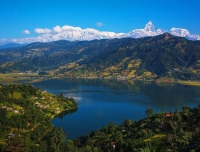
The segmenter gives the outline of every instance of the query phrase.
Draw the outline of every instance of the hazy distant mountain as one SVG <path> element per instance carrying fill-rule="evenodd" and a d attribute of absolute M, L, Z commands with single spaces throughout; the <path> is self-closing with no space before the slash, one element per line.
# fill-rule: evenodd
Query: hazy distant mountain
<path fill-rule="evenodd" d="M 82 29 L 80 27 L 66 26 L 66 25 L 62 27 L 58 26 L 54 27 L 53 30 L 48 30 L 45 34 L 45 30 L 43 30 L 43 33 L 40 33 L 41 35 L 37 37 L 32 37 L 17 39 L 4 40 L 0 40 L 0 44 L 3 44 L 16 42 L 22 44 L 26 43 L 41 42 L 48 42 L 61 40 L 76 41 L 94 40 L 97 39 L 97 40 L 104 39 L 125 38 L 129 37 L 134 38 L 139 38 L 159 35 L 164 33 L 167 32 L 175 36 L 184 37 L 191 40 L 200 40 L 200 36 L 198 35 L 191 35 L 187 29 L 177 28 L 172 28 L 170 31 L 166 30 L 160 29 L 153 25 L 153 24 L 150 20 L 143 29 L 136 29 L 131 31 L 127 33 L 116 33 L 112 32 L 100 31 L 93 29 L 90 28 Z"/>
<path fill-rule="evenodd" d="M 7 43 L 9 44 L 2 45 L 1 44 L 0 49 L 11 48 L 19 47 L 27 45 L 25 44 L 10 43 Z"/>

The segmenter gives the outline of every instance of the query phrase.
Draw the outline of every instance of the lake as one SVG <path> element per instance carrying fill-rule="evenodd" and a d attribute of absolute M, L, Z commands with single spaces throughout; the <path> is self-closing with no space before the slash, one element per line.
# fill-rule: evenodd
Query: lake
<path fill-rule="evenodd" d="M 64 79 L 54 79 L 36 83 L 33 84 L 33 86 L 50 92 L 54 94 L 58 94 L 62 93 L 66 97 L 73 97 L 78 103 L 78 109 L 74 111 L 60 115 L 53 119 L 52 122 L 56 127 L 62 126 L 64 131 L 68 131 L 68 139 L 74 139 L 79 136 L 84 135 L 87 133 L 89 134 L 92 130 L 98 130 L 109 123 L 109 122 L 113 122 L 114 124 L 119 125 L 126 119 L 136 121 L 142 118 L 146 117 L 145 110 L 148 108 L 152 108 L 156 112 L 162 111 L 164 112 L 175 111 L 176 108 L 180 111 L 183 106 L 197 107 L 200 103 L 200 87 L 192 86 L 188 86 L 177 84 L 157 84 L 148 82 L 128 81 L 107 80 L 93 79 L 74 79 L 70 80 Z"/>

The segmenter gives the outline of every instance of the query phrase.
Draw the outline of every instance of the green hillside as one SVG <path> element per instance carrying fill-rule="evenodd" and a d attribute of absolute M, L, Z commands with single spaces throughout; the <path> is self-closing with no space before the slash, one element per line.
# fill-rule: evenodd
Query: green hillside
<path fill-rule="evenodd" d="M 57 129 L 52 125 L 51 121 L 54 117 L 62 112 L 77 109 L 77 104 L 73 98 L 65 98 L 62 94 L 58 95 L 53 95 L 45 91 L 40 90 L 33 87 L 29 85 L 10 85 L 6 86 L 0 85 L 0 151 L 10 151 L 8 152 L 15 151 L 42 151 L 44 137 L 48 136 L 48 141 L 50 143 L 54 141 L 49 141 L 52 138 L 54 138 L 53 133 L 59 133 L 60 135 L 64 135 L 63 129 Z"/>
<path fill-rule="evenodd" d="M 77 41 L 73 42 L 65 41 L 60 41 L 48 43 L 36 43 L 23 47 L 15 49 L 11 49 L 10 52 L 15 52 L 15 56 L 8 60 L 8 55 L 5 50 L 1 55 L 0 59 L 2 58 L 1 62 L 4 61 L 0 66 L 0 72 L 3 73 L 30 72 L 43 71 L 56 75 L 61 75 L 71 77 L 91 77 L 95 78 L 99 77 L 125 79 L 137 79 L 150 80 L 164 77 L 172 79 L 191 80 L 200 80 L 200 41 L 191 41 L 184 38 L 176 37 L 166 33 L 158 36 L 135 39 L 129 38 L 86 41 Z M 34 50 L 38 53 L 33 54 Z"/>
<path fill-rule="evenodd" d="M 111 152 L 115 151 L 116 152 L 199 152 L 200 148 L 200 132 L 199 128 L 200 112 L 200 107 L 196 108 L 187 107 L 183 107 L 179 113 L 177 109 L 173 112 L 165 113 L 161 112 L 154 114 L 152 109 L 150 108 L 145 111 L 147 116 L 148 117 L 137 121 L 133 121 L 126 119 L 121 125 L 117 126 L 111 122 L 107 126 L 103 126 L 102 129 L 93 131 L 89 134 L 80 137 L 74 140 L 74 144 L 80 149 L 79 151 L 98 151 L 105 152 L 103 151 Z"/>

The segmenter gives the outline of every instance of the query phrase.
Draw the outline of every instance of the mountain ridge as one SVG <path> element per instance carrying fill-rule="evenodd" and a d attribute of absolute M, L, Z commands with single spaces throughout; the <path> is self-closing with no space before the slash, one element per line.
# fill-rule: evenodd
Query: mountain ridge
<path fill-rule="evenodd" d="M 23 44 L 13 43 L 8 43 L 4 45 L 0 45 L 0 49 L 12 48 L 24 46 L 27 44 Z"/>
<path fill-rule="evenodd" d="M 12 49 L 0 52 L 0 73 L 7 73 L 32 72 L 43 71 L 56 75 L 61 75 L 69 77 L 93 77 L 133 79 L 156 79 L 160 77 L 165 76 L 177 79 L 190 80 L 200 80 L 200 41 L 193 41 L 180 37 L 174 36 L 168 33 L 164 33 L 153 37 L 148 37 L 135 39 L 133 38 L 111 39 L 107 39 L 87 41 L 74 41 L 72 42 L 63 40 L 49 43 L 35 43 L 19 48 Z"/>

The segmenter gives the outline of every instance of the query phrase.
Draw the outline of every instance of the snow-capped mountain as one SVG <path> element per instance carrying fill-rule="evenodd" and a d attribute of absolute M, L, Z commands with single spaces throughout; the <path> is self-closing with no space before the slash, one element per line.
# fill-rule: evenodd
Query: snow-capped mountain
<path fill-rule="evenodd" d="M 175 36 L 184 37 L 191 40 L 200 40 L 200 36 L 198 35 L 191 35 L 187 29 L 175 28 L 173 27 L 170 31 L 171 34 Z"/>
<path fill-rule="evenodd" d="M 164 34 L 162 33 L 167 32 L 161 29 L 157 29 L 159 28 L 155 27 L 151 21 L 149 21 L 144 28 L 145 29 L 136 29 L 126 34 L 128 36 L 126 37 L 138 38 L 150 36 L 155 36 L 160 34 Z"/>
<path fill-rule="evenodd" d="M 55 26 L 52 30 L 50 29 L 41 29 L 39 28 L 35 29 L 35 33 L 41 34 L 37 37 L 30 37 L 18 39 L 12 39 L 8 40 L 4 39 L 0 40 L 0 45 L 6 44 L 9 43 L 17 43 L 24 44 L 36 42 L 47 42 L 61 40 L 65 40 L 74 41 L 78 40 L 81 41 L 85 40 L 104 39 L 122 38 L 129 37 L 134 38 L 138 38 L 150 36 L 154 36 L 162 34 L 166 32 L 167 32 L 175 36 L 184 37 L 191 40 L 200 40 L 200 35 L 191 35 L 187 29 L 178 28 L 174 28 L 174 27 L 168 31 L 167 30 L 163 30 L 156 27 L 155 27 L 151 21 L 149 21 L 143 29 L 136 29 L 131 31 L 127 33 L 116 33 L 112 32 L 100 31 L 93 29 L 90 28 L 82 29 L 79 27 L 68 26 L 66 25 L 62 27 L 59 26 Z"/>

